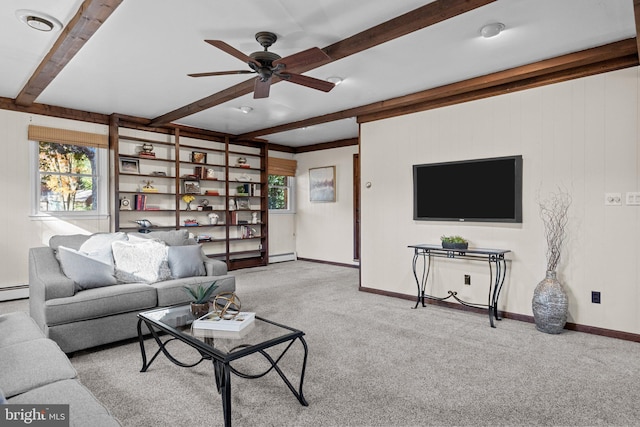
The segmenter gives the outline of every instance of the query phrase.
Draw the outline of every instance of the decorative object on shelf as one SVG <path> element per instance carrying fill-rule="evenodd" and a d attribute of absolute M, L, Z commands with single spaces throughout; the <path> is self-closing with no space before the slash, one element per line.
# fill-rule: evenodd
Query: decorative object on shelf
<path fill-rule="evenodd" d="M 244 167 L 248 167 L 247 163 L 247 159 L 244 157 L 239 157 L 237 160 L 237 166 Z"/>
<path fill-rule="evenodd" d="M 206 164 L 207 162 L 207 153 L 203 152 L 196 151 L 192 151 L 191 154 L 191 162 L 196 163 Z"/>
<path fill-rule="evenodd" d="M 139 163 L 138 159 L 120 158 L 120 173 L 127 174 L 139 174 Z"/>
<path fill-rule="evenodd" d="M 236 205 L 238 210 L 250 210 L 251 208 L 250 203 L 250 199 L 245 197 L 241 197 L 236 199 Z"/>
<path fill-rule="evenodd" d="M 153 225 L 149 220 L 145 219 L 140 219 L 142 220 L 133 220 L 133 222 L 137 223 L 140 228 L 138 230 L 139 233 L 148 233 L 151 231 L 148 229 L 153 227 Z"/>
<path fill-rule="evenodd" d="M 214 299 L 212 305 L 213 310 L 220 318 L 225 319 L 232 319 L 237 316 L 241 309 L 241 301 L 235 293 L 231 292 L 224 292 L 217 295 Z"/>
<path fill-rule="evenodd" d="M 251 223 L 254 224 L 258 224 L 258 212 L 252 212 L 252 216 Z"/>
<path fill-rule="evenodd" d="M 184 183 L 184 193 L 187 194 L 200 194 L 200 182 L 197 180 L 185 180 Z"/>
<path fill-rule="evenodd" d="M 205 193 L 206 196 L 219 196 L 220 194 L 218 190 L 206 190 Z"/>
<path fill-rule="evenodd" d="M 209 206 L 209 200 L 207 199 L 201 199 L 200 202 L 199 210 L 208 211 L 212 210 L 212 208 L 213 207 Z"/>
<path fill-rule="evenodd" d="M 206 216 L 208 216 L 210 224 L 212 225 L 216 225 L 217 224 L 219 219 L 219 215 L 215 213 L 210 213 Z"/>
<path fill-rule="evenodd" d="M 199 224 L 197 220 L 195 219 L 185 219 L 184 222 L 184 226 L 187 227 L 199 226 Z"/>
<path fill-rule="evenodd" d="M 120 210 L 132 210 L 131 203 L 131 201 L 125 196 L 120 199 Z"/>
<path fill-rule="evenodd" d="M 236 195 L 241 196 L 247 196 L 249 195 L 248 188 L 248 184 L 244 184 L 236 187 Z"/>
<path fill-rule="evenodd" d="M 208 168 L 206 174 L 206 178 L 209 179 L 213 180 L 217 179 L 216 176 L 215 170 L 211 168 Z"/>
<path fill-rule="evenodd" d="M 547 265 L 546 277 L 535 287 L 532 303 L 532 308 L 536 327 L 539 331 L 551 334 L 558 334 L 562 332 L 566 323 L 568 308 L 568 298 L 563 286 L 557 279 L 556 271 L 560 258 L 562 247 L 566 237 L 566 228 L 568 221 L 568 210 L 571 203 L 571 197 L 567 192 L 560 190 L 556 193 L 551 194 L 549 198 L 539 202 L 540 215 L 543 221 L 547 247 L 546 255 Z"/>
<path fill-rule="evenodd" d="M 156 157 L 154 152 L 153 151 L 153 145 L 145 142 L 141 147 L 141 149 L 138 154 L 142 157 L 152 158 Z"/>
<path fill-rule="evenodd" d="M 201 242 L 209 242 L 213 241 L 213 238 L 211 236 L 207 235 L 197 235 L 196 238 L 195 238 L 198 243 Z"/>
<path fill-rule="evenodd" d="M 444 249 L 449 249 L 464 250 L 468 249 L 468 241 L 460 236 L 446 236 L 442 235 L 440 239 L 441 239 L 441 244 Z"/>
<path fill-rule="evenodd" d="M 236 181 L 252 181 L 252 177 L 249 175 L 245 173 L 242 174 L 236 178 Z"/>
<path fill-rule="evenodd" d="M 233 211 L 236 210 L 236 203 L 234 198 L 229 198 L 228 205 L 228 209 L 229 211 Z"/>
<path fill-rule="evenodd" d="M 163 171 L 152 171 L 150 175 L 155 176 L 167 176 L 167 173 Z"/>
<path fill-rule="evenodd" d="M 142 192 L 151 193 L 157 193 L 158 191 L 159 190 L 151 185 L 154 182 L 151 180 L 144 180 L 142 181 L 146 184 L 141 188 Z"/>
<path fill-rule="evenodd" d="M 210 306 L 209 301 L 214 292 L 218 287 L 215 281 L 208 286 L 198 285 L 195 289 L 188 286 L 183 287 L 192 300 L 191 305 L 191 313 L 197 318 L 201 317 L 207 314 L 209 311 Z"/>
<path fill-rule="evenodd" d="M 191 205 L 190 205 L 193 200 L 195 200 L 195 196 L 194 196 L 190 194 L 184 194 L 181 199 L 183 199 L 181 200 L 187 204 L 186 210 L 188 211 L 191 210 Z"/>
<path fill-rule="evenodd" d="M 310 202 L 336 202 L 335 183 L 335 166 L 313 168 L 309 169 L 309 186 Z"/>

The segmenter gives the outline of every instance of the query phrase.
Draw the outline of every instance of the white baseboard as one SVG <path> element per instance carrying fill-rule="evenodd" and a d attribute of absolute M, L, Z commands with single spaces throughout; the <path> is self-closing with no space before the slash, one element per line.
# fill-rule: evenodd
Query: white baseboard
<path fill-rule="evenodd" d="M 6 301 L 18 299 L 29 298 L 29 286 L 25 284 L 26 285 L 19 285 L 7 287 L 0 287 L 0 301 Z"/>
<path fill-rule="evenodd" d="M 297 260 L 297 258 L 296 253 L 292 252 L 292 253 L 279 254 L 275 255 L 269 255 L 269 263 L 273 263 L 289 261 L 293 261 Z"/>

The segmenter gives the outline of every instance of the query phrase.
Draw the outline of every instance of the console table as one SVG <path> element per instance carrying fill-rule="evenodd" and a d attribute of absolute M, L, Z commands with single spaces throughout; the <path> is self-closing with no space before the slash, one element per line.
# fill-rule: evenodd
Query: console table
<path fill-rule="evenodd" d="M 497 306 L 499 297 L 506 275 L 506 265 L 505 254 L 511 250 L 473 248 L 463 249 L 446 249 L 439 245 L 423 244 L 407 246 L 414 249 L 412 267 L 418 290 L 417 302 L 414 308 L 415 310 L 421 302 L 424 308 L 426 299 L 441 301 L 451 298 L 466 306 L 478 308 L 487 308 L 491 327 L 495 328 L 494 319 L 500 320 Z M 426 294 L 425 290 L 431 267 L 432 258 L 439 258 L 477 260 L 488 262 L 490 277 L 489 283 L 488 304 L 482 304 L 463 301 L 457 296 L 457 292 L 449 290 L 446 297 L 437 297 Z M 418 272 L 418 261 L 422 259 L 422 270 L 420 276 Z"/>

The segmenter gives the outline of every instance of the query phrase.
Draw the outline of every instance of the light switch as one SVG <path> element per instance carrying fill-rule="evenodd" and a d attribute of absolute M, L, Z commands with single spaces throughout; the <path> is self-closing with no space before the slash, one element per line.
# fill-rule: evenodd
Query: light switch
<path fill-rule="evenodd" d="M 640 192 L 627 192 L 626 195 L 626 205 L 640 205 Z"/>

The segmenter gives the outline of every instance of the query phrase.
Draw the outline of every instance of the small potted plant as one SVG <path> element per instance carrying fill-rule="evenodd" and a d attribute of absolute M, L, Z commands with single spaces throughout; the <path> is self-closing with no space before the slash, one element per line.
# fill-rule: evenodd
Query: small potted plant
<path fill-rule="evenodd" d="M 199 285 L 195 288 L 187 286 L 183 287 L 192 300 L 191 305 L 191 312 L 196 318 L 200 318 L 208 313 L 210 307 L 209 300 L 213 293 L 218 287 L 215 281 L 208 286 Z"/>
<path fill-rule="evenodd" d="M 190 194 L 186 194 L 182 196 L 182 201 L 184 201 L 187 205 L 186 210 L 191 210 L 191 206 L 190 205 L 193 200 L 195 200 L 195 196 L 194 196 Z"/>
<path fill-rule="evenodd" d="M 456 235 L 454 236 L 441 236 L 442 247 L 446 249 L 454 249 L 461 250 L 468 249 L 468 241 L 462 237 Z"/>

